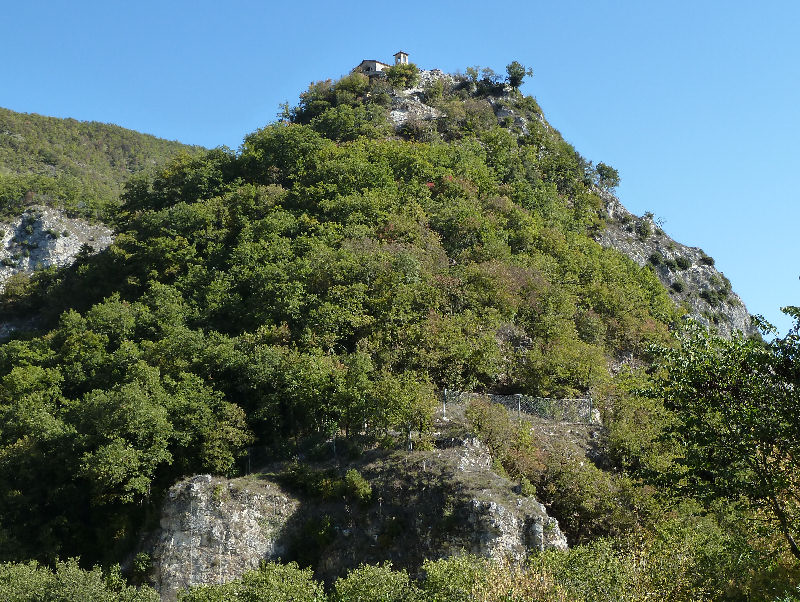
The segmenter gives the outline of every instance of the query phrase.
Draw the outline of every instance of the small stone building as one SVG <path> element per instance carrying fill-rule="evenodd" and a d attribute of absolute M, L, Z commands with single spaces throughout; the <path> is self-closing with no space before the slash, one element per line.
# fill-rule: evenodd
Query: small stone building
<path fill-rule="evenodd" d="M 353 71 L 358 71 L 370 77 L 377 76 L 384 70 L 391 66 L 378 60 L 363 60 L 358 66 L 353 69 Z"/>
<path fill-rule="evenodd" d="M 392 65 L 373 59 L 366 59 L 361 61 L 361 63 L 353 69 L 353 72 L 360 72 L 372 78 L 374 77 L 381 76 L 384 70 L 390 67 Z M 395 60 L 394 64 L 408 64 L 408 53 L 403 51 L 399 51 L 393 55 Z"/>

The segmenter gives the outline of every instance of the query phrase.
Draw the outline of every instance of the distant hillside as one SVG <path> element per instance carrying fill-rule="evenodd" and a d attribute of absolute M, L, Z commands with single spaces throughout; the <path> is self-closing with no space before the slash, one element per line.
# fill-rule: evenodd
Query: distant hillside
<path fill-rule="evenodd" d="M 73 214 L 95 218 L 109 216 L 117 205 L 123 182 L 133 174 L 157 167 L 181 152 L 197 153 L 200 148 L 158 138 L 109 124 L 63 119 L 0 109 L 0 215 L 7 217 L 20 214 L 23 207 L 36 203 L 63 207 Z"/>

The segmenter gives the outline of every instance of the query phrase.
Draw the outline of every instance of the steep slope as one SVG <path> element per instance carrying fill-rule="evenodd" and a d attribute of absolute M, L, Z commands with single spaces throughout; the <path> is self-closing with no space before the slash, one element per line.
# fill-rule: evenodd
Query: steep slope
<path fill-rule="evenodd" d="M 676 242 L 654 223 L 651 216 L 637 217 L 630 213 L 608 188 L 604 187 L 590 162 L 582 166 L 585 178 L 594 184 L 594 191 L 602 198 L 605 211 L 596 239 L 605 247 L 616 249 L 643 267 L 647 266 L 654 271 L 676 304 L 687 311 L 692 318 L 729 338 L 735 330 L 753 336 L 757 331 L 746 308 L 726 277 L 714 267 L 714 261 L 699 248 L 686 246 Z M 439 89 L 458 87 L 469 90 L 471 97 L 485 96 L 499 124 L 521 138 L 531 135 L 531 123 L 557 134 L 546 121 L 535 103 L 514 102 L 513 89 L 491 81 L 449 75 L 437 70 L 421 71 L 417 87 L 391 91 L 390 118 L 397 132 L 414 137 L 430 137 L 435 130 L 447 136 L 448 122 L 459 111 L 441 101 Z M 484 109 L 483 120 L 489 118 Z"/>
<path fill-rule="evenodd" d="M 729 338 L 736 331 L 749 335 L 755 335 L 757 331 L 743 302 L 732 289 L 730 281 L 714 267 L 714 260 L 698 247 L 689 247 L 675 241 L 653 222 L 652 216 L 637 217 L 632 214 L 611 194 L 605 193 L 603 198 L 608 216 L 605 227 L 597 239 L 602 245 L 619 250 L 641 266 L 649 266 L 657 275 L 677 305 L 685 308 L 690 316 L 700 323 Z"/>
<path fill-rule="evenodd" d="M 229 479 L 198 475 L 172 486 L 164 498 L 158 528 L 145 539 L 142 548 L 152 561 L 150 580 L 165 600 L 174 600 L 178 589 L 199 584 L 222 583 L 240 577 L 243 572 L 255 569 L 264 561 L 295 561 L 315 567 L 317 576 L 329 582 L 362 564 L 391 561 L 393 566 L 418 574 L 423 561 L 465 552 L 502 561 L 524 562 L 530 555 L 546 549 L 567 549 L 566 540 L 557 523 L 535 499 L 515 493 L 512 482 L 493 473 L 487 449 L 472 435 L 437 440 L 435 450 L 368 454 L 362 460 L 337 467 L 334 463 L 314 463 L 301 469 L 295 463 L 273 468 L 272 473 Z M 314 481 L 333 480 L 349 466 L 371 482 L 370 494 L 360 498 L 343 486 L 340 496 L 321 492 L 308 485 Z"/>
<path fill-rule="evenodd" d="M 36 271 L 25 285 L 5 293 L 2 306 L 9 313 L 37 312 L 40 332 L 0 346 L 0 480 L 9 486 L 0 489 L 0 560 L 80 555 L 86 562 L 116 560 L 128 553 L 165 492 L 182 478 L 199 473 L 233 475 L 242 468 L 242 455 L 256 450 L 261 465 L 317 454 L 337 444 L 350 455 L 390 453 L 410 461 L 409 442 L 422 454 L 434 446 L 433 415 L 441 389 L 593 399 L 609 416 L 628 385 L 616 370 L 629 357 L 645 364 L 652 343 L 669 344 L 669 329 L 680 313 L 654 271 L 597 242 L 610 221 L 604 201 L 608 170 L 589 163 L 548 124 L 535 100 L 494 79 L 425 73 L 419 88 L 410 80 L 396 86 L 358 74 L 312 85 L 286 117 L 247 136 L 239 152 L 221 148 L 193 155 L 182 154 L 152 174 L 137 177 L 126 187 L 116 219 L 116 238 L 102 253 L 80 253 L 69 268 Z M 582 540 L 632 529 L 639 516 L 632 485 L 578 458 L 537 450 L 535 433 L 516 429 L 487 409 L 483 427 L 494 434 L 498 468 L 559 512 L 560 528 Z M 455 484 L 469 496 L 456 515 L 475 499 L 491 524 L 493 511 L 521 501 L 509 494 L 510 482 L 487 475 L 482 464 L 479 479 L 503 491 L 502 498 L 472 496 L 480 483 Z M 418 500 L 409 513 L 425 512 L 427 482 L 402 479 L 365 463 L 362 472 L 377 482 L 399 478 L 396 500 Z M 424 533 L 410 530 L 404 549 L 418 544 Z M 599 498 L 597 492 L 615 491 L 614 504 Z"/>
<path fill-rule="evenodd" d="M 0 417 L 8 427 L 0 433 L 0 476 L 10 487 L 0 492 L 0 557 L 14 559 L 78 554 L 88 561 L 116 557 L 132 543 L 149 508 L 179 478 L 196 473 L 234 473 L 247 446 L 260 450 L 264 461 L 280 459 L 307 440 L 336 436 L 347 446 L 402 448 L 408 438 L 426 445 L 439 389 L 574 396 L 613 390 L 613 366 L 624 356 L 644 357 L 651 342 L 665 341 L 676 311 L 654 274 L 593 240 L 603 208 L 586 163 L 544 120 L 534 100 L 486 83 L 432 80 L 421 93 L 441 117 L 409 123 L 398 133 L 389 117 L 393 99 L 402 95 L 354 75 L 304 93 L 291 121 L 269 125 L 247 137 L 239 153 L 220 148 L 195 156 L 182 155 L 151 177 L 138 178 L 126 189 L 115 240 L 103 253 L 79 256 L 69 269 L 36 271 L 27 285 L 4 297 L 6 310 L 41 314 L 40 335 L 0 345 Z"/>

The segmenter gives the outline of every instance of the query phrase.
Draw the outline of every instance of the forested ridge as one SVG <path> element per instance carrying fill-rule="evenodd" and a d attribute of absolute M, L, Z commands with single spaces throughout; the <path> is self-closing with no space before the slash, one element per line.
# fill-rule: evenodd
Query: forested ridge
<path fill-rule="evenodd" d="M 307 442 L 338 438 L 354 448 L 402 448 L 409 438 L 424 447 L 440 389 L 565 397 L 591 394 L 602 411 L 604 434 L 599 465 L 547 453 L 501 410 L 475 404 L 468 415 L 502 471 L 553 510 L 575 547 L 536 556 L 527 572 L 469 557 L 427 563 L 423 582 L 390 567 L 365 567 L 343 577 L 328 594 L 335 600 L 725 599 L 788 600 L 799 569 L 792 557 L 797 501 L 797 419 L 793 417 L 797 333 L 774 342 L 683 333 L 679 311 L 653 272 L 594 242 L 606 219 L 598 192 L 613 189 L 620 177 L 612 167 L 584 159 L 544 118 L 536 101 L 517 90 L 526 72 L 511 64 L 507 83 L 489 69 L 427 84 L 421 94 L 440 116 L 432 120 L 410 120 L 396 132 L 388 115 L 394 93 L 414 84 L 415 69 L 398 69 L 374 82 L 359 74 L 313 84 L 279 120 L 247 136 L 240 148 L 181 154 L 158 171 L 128 179 L 120 204 L 102 204 L 118 230 L 114 244 L 102 254 L 81 256 L 70 269 L 41 271 L 4 294 L 5 315 L 38 314 L 48 326 L 0 346 L 0 555 L 0 585 L 58 590 L 59 575 L 77 575 L 98 600 L 151 595 L 127 588 L 117 573 L 83 572 L 74 564 L 58 564 L 55 573 L 34 565 L 79 556 L 85 568 L 122 561 L 156 511 L 165 489 L 186 474 L 236 475 L 248 447 L 266 450 L 266 460 L 288 460 Z M 195 589 L 185 600 L 262 599 L 324 599 L 323 587 L 296 565 L 268 565 L 237 583 Z M 726 441 L 716 436 L 733 419 L 744 425 Z M 524 127 L 503 116 L 501 109 L 524 117 Z M 725 373 L 725 395 L 718 394 L 718 373 Z"/>
<path fill-rule="evenodd" d="M 124 182 L 134 173 L 155 169 L 180 152 L 199 152 L 200 148 L 158 138 L 109 124 L 56 118 L 16 112 L 0 107 L 0 216 L 6 217 L 20 213 L 23 207 L 34 203 L 52 204 L 84 218 L 110 220 L 114 214 Z"/>

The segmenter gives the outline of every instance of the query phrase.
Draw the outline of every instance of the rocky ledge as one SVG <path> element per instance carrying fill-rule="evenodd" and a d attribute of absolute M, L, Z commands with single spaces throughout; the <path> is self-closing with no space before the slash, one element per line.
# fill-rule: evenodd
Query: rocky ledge
<path fill-rule="evenodd" d="M 170 488 L 163 503 L 159 528 L 144 538 L 141 548 L 152 559 L 150 579 L 165 601 L 175 600 L 180 589 L 192 585 L 227 582 L 269 560 L 295 560 L 314 567 L 317 577 L 330 581 L 363 563 L 375 564 L 390 560 L 394 566 L 417 573 L 425 558 L 438 558 L 464 552 L 522 562 L 529 554 L 550 548 L 566 549 L 567 542 L 557 523 L 535 499 L 515 493 L 514 484 L 492 472 L 489 452 L 476 438 L 466 436 L 441 439 L 433 450 L 406 452 L 377 452 L 353 464 L 372 486 L 370 499 L 358 501 L 342 496 L 315 496 L 286 485 L 287 467 L 231 480 L 202 474 L 185 480 Z M 303 474 L 339 475 L 345 467 L 330 462 L 324 465 L 303 465 Z"/>
<path fill-rule="evenodd" d="M 19 217 L 10 221 L 0 222 L 0 292 L 4 288 L 7 281 L 14 275 L 20 273 L 30 274 L 36 270 L 51 267 L 63 267 L 71 264 L 81 252 L 92 253 L 101 251 L 110 245 L 113 239 L 111 230 L 100 224 L 91 224 L 83 220 L 71 218 L 60 210 L 44 206 L 31 206 Z"/>
<path fill-rule="evenodd" d="M 632 214 L 611 194 L 604 191 L 602 195 L 607 216 L 606 226 L 598 238 L 599 244 L 618 250 L 641 266 L 649 265 L 669 292 L 674 302 L 686 309 L 688 315 L 700 323 L 715 329 L 723 336 L 730 337 L 736 330 L 750 336 L 757 332 L 751 321 L 751 317 L 742 301 L 732 289 L 730 281 L 714 267 L 714 260 L 698 247 L 689 247 L 673 240 L 655 223 L 652 214 L 639 217 Z"/>

